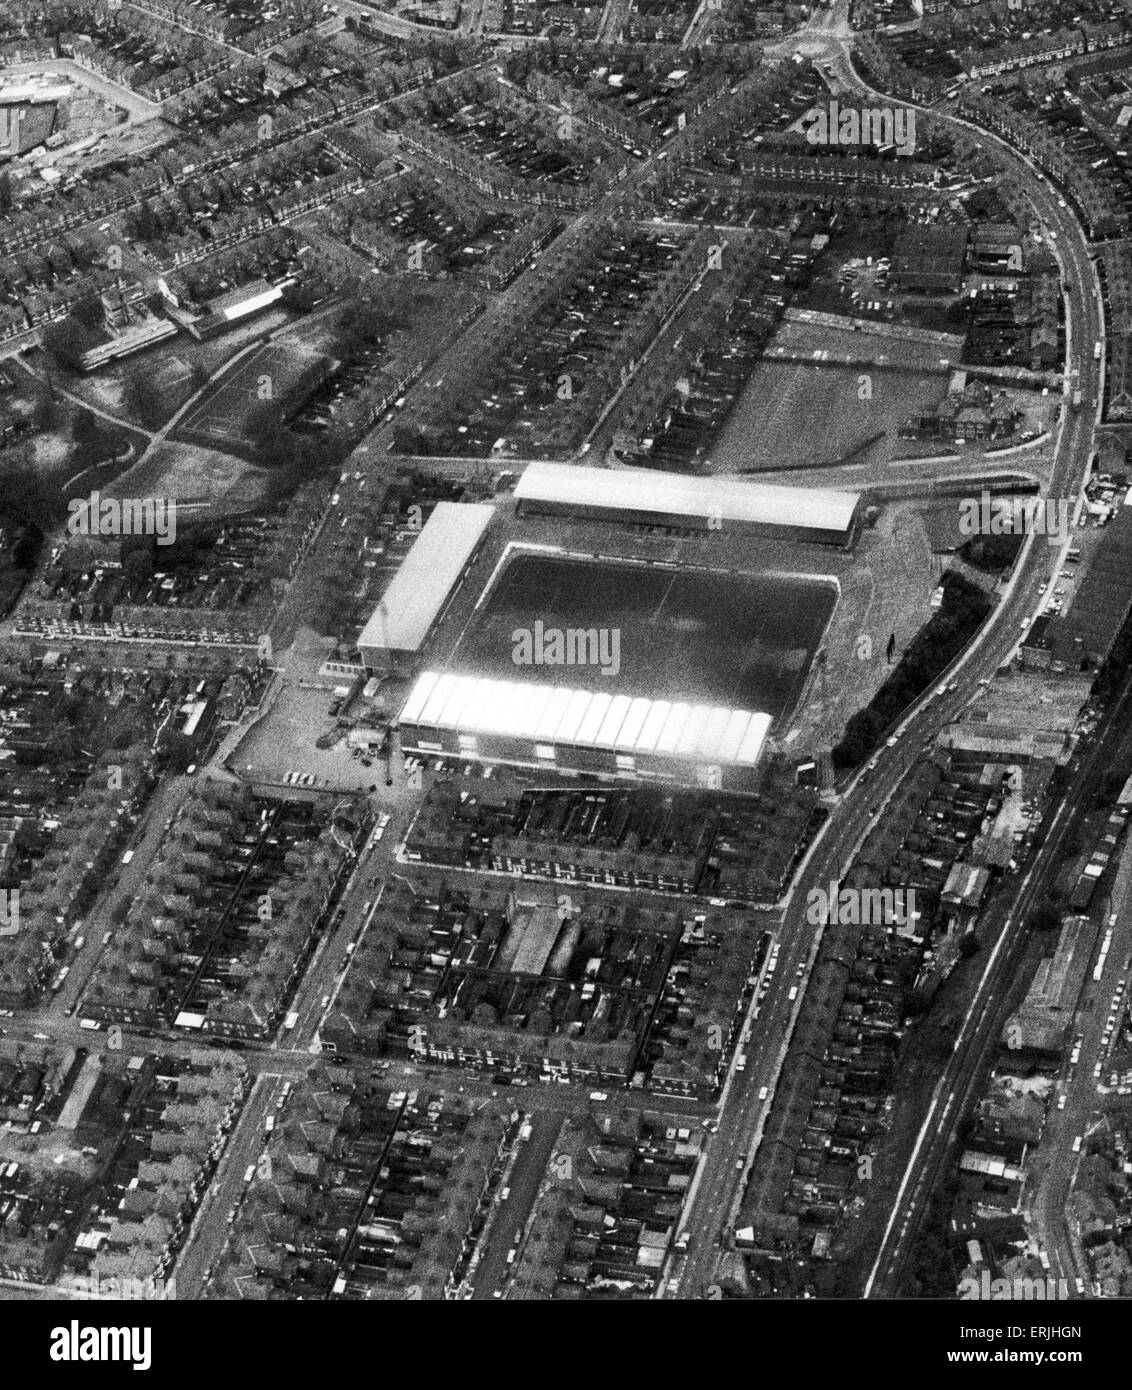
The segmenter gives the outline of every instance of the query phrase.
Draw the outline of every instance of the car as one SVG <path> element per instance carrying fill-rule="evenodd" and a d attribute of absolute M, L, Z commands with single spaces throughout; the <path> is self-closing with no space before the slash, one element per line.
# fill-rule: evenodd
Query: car
<path fill-rule="evenodd" d="M 506 1262 L 509 1266 L 514 1263 L 517 1253 L 516 1248 L 512 1247 L 508 1252 L 506 1258 Z"/>
<path fill-rule="evenodd" d="M 243 1180 L 245 1184 L 249 1184 L 253 1180 L 256 1169 L 255 1163 L 248 1165 L 245 1171 Z"/>
<path fill-rule="evenodd" d="M 328 1008 L 330 1004 L 330 995 L 329 994 L 322 996 L 321 1006 L 324 1010 Z"/>
<path fill-rule="evenodd" d="M 936 696 L 941 697 L 948 693 L 948 686 L 945 684 L 940 684 L 936 690 Z"/>
<path fill-rule="evenodd" d="M 499 1196 L 500 1203 L 509 1200 L 511 1190 L 509 1186 L 504 1186 L 501 1190 Z"/>
<path fill-rule="evenodd" d="M 1067 1096 L 1063 1094 L 1058 1097 L 1057 1106 L 1057 1110 L 1064 1110 L 1067 1102 Z"/>
<path fill-rule="evenodd" d="M 1020 620 L 1020 628 L 1023 632 L 1030 626 L 1030 617 L 1025 617 Z"/>
<path fill-rule="evenodd" d="M 764 1101 L 768 1098 L 769 1092 L 769 1087 L 765 1085 L 760 1088 L 758 1095 L 759 1101 Z"/>
<path fill-rule="evenodd" d="M 710 1119 L 704 1119 L 701 1123 L 704 1129 L 713 1134 L 718 1132 L 719 1127 L 718 1122 Z"/>
<path fill-rule="evenodd" d="M 1039 585 L 1038 590 L 1038 594 L 1044 594 L 1048 587 L 1048 583 L 1044 582 Z"/>
<path fill-rule="evenodd" d="M 899 735 L 895 734 L 886 739 L 886 745 L 889 749 L 895 747 L 898 741 Z"/>
<path fill-rule="evenodd" d="M 744 1166 L 744 1162 L 743 1158 L 736 1159 L 735 1168 L 736 1171 L 742 1171 Z"/>

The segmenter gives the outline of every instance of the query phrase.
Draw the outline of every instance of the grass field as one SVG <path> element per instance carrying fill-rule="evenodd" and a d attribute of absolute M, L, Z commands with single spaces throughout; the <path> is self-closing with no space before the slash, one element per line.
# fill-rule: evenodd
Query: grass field
<path fill-rule="evenodd" d="M 910 373 L 873 370 L 870 375 L 872 398 L 859 399 L 859 379 L 864 369 L 766 362 L 759 365 L 710 454 L 716 471 L 731 472 L 803 469 L 838 462 L 883 430 L 885 435 L 848 461 L 855 463 L 876 463 L 908 453 L 908 445 L 898 439 L 898 430 L 905 419 L 937 404 L 947 389 L 946 373 Z"/>
<path fill-rule="evenodd" d="M 506 678 L 540 676 L 562 685 L 673 700 L 687 700 L 758 711 L 777 716 L 795 704 L 837 599 L 833 586 L 821 582 L 746 575 L 704 573 L 651 566 L 590 562 L 564 557 L 519 555 L 508 564 L 476 622 L 463 637 L 450 664 L 455 669 Z M 605 628 L 618 632 L 620 671 L 607 677 L 594 665 L 583 668 L 515 665 L 513 631 L 532 628 L 538 619 L 547 628 Z"/>
<path fill-rule="evenodd" d="M 257 444 L 256 422 L 272 409 L 280 420 L 290 405 L 298 404 L 302 395 L 310 391 L 328 363 L 322 354 L 307 351 L 292 343 L 271 343 L 251 352 L 207 390 L 176 428 L 177 435 L 184 440 L 214 448 L 244 451 Z"/>

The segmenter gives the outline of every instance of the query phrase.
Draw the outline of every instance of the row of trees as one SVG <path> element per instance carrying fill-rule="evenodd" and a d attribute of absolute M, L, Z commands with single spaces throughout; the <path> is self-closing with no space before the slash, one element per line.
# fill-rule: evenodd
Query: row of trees
<path fill-rule="evenodd" d="M 894 670 L 867 707 L 851 717 L 842 740 L 833 751 L 834 767 L 840 770 L 858 765 L 877 747 L 885 732 L 951 662 L 966 645 L 991 609 L 991 600 L 982 590 L 958 573 L 950 572 L 943 579 L 944 596 L 939 611 L 917 635 Z"/>

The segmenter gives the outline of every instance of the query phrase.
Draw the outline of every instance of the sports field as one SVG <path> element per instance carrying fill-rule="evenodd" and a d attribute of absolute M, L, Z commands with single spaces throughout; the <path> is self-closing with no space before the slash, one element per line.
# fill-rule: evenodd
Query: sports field
<path fill-rule="evenodd" d="M 502 573 L 482 609 L 463 635 L 449 664 L 451 669 L 499 677 L 541 677 L 556 684 L 663 699 L 708 703 L 768 713 L 775 717 L 790 710 L 801 692 L 812 658 L 834 609 L 837 593 L 830 582 L 752 574 L 705 573 L 666 566 L 590 561 L 568 557 L 516 554 Z M 542 623 L 543 654 L 551 631 L 594 629 L 607 632 L 601 660 L 578 666 L 515 662 L 515 652 L 524 655 L 524 632 L 537 644 L 535 623 Z"/>
<path fill-rule="evenodd" d="M 292 343 L 267 343 L 249 353 L 214 383 L 179 424 L 175 433 L 181 440 L 217 449 L 244 452 L 258 444 L 264 432 L 293 412 L 309 396 L 329 363 L 322 354 L 307 351 Z"/>

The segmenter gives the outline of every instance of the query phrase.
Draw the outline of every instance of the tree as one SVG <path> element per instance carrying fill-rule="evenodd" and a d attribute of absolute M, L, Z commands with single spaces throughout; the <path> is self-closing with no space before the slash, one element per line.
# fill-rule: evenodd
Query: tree
<path fill-rule="evenodd" d="M 150 544 L 135 545 L 123 554 L 122 563 L 122 571 L 130 590 L 131 597 L 137 594 L 154 574 L 154 555 Z M 152 538 L 141 538 L 145 541 L 152 541 Z"/>
<path fill-rule="evenodd" d="M 125 409 L 148 428 L 157 428 L 163 423 L 168 411 L 168 398 L 150 373 L 138 368 L 133 368 L 125 373 L 123 380 L 123 404 Z"/>
<path fill-rule="evenodd" d="M 42 339 L 44 349 L 63 367 L 72 370 L 79 370 L 82 356 L 93 344 L 97 336 L 93 329 L 83 324 L 73 316 L 69 315 L 60 321 L 50 324 L 43 330 Z"/>

